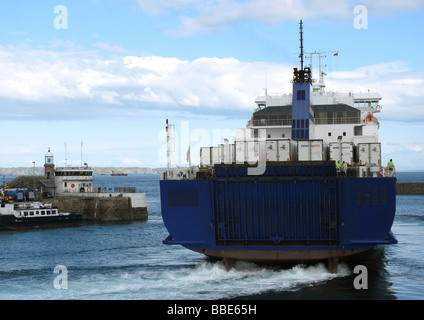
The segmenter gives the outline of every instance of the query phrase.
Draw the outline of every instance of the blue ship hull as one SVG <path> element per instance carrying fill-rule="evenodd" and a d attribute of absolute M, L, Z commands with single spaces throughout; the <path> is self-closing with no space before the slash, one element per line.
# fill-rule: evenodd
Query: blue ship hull
<path fill-rule="evenodd" d="M 395 215 L 396 202 L 396 178 L 373 178 L 337 177 L 334 162 L 284 162 L 282 163 L 268 163 L 264 174 L 260 176 L 247 176 L 247 165 L 216 165 L 214 176 L 204 177 L 198 176 L 197 180 L 164 180 L 160 181 L 162 213 L 163 221 L 170 234 L 164 244 L 177 244 L 211 257 L 259 262 L 268 261 L 305 261 L 340 258 L 363 252 L 379 246 L 398 243 L 391 231 Z"/>

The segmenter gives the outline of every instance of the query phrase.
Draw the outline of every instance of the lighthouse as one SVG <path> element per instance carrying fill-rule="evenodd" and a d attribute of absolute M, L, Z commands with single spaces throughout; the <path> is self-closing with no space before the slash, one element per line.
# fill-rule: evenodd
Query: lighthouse
<path fill-rule="evenodd" d="M 45 178 L 49 180 L 54 181 L 54 175 L 55 169 L 54 160 L 54 156 L 51 152 L 49 146 L 48 151 L 45 156 L 44 172 Z"/>

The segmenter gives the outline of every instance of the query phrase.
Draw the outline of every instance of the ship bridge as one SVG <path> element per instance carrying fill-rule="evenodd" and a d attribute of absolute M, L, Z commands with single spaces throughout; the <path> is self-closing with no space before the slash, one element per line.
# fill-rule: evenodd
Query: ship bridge
<path fill-rule="evenodd" d="M 315 123 L 317 125 L 332 124 L 359 124 L 361 120 L 361 111 L 346 104 L 337 104 L 333 105 L 314 105 Z M 285 106 L 278 106 L 265 108 L 258 111 L 253 114 L 253 119 L 251 122 L 251 127 L 262 127 L 285 126 L 291 126 L 292 122 L 292 105 L 287 105 Z"/>

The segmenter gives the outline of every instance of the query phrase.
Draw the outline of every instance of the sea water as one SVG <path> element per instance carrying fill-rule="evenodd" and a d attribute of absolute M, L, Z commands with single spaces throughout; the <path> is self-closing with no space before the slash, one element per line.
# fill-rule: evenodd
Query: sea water
<path fill-rule="evenodd" d="M 397 196 L 397 212 L 392 231 L 400 242 L 396 245 L 388 246 L 380 255 L 361 262 L 367 269 L 367 289 L 355 288 L 355 279 L 364 274 L 354 273 L 354 265 L 341 263 L 336 274 L 330 274 L 323 263 L 281 267 L 257 265 L 253 263 L 239 262 L 228 272 L 221 261 L 212 262 L 202 255 L 178 246 L 169 246 L 161 243 L 168 235 L 161 218 L 159 183 L 159 175 L 130 174 L 126 177 L 114 177 L 103 175 L 94 175 L 95 182 L 107 188 L 115 186 L 134 186 L 139 191 L 146 192 L 149 218 L 146 222 L 103 224 L 84 223 L 81 227 L 19 231 L 5 231 L 0 233 L 0 299 L 67 299 L 88 300 L 111 299 L 171 300 L 260 299 L 424 299 L 424 196 Z M 424 173 L 397 173 L 400 182 L 424 182 Z"/>

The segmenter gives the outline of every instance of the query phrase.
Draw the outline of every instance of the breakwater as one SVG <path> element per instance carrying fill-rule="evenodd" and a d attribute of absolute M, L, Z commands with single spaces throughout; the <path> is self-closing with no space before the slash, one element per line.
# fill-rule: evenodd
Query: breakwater
<path fill-rule="evenodd" d="M 50 201 L 53 205 L 58 207 L 61 212 L 83 213 L 83 221 L 104 222 L 133 221 L 143 221 L 148 219 L 148 215 L 146 203 L 145 194 L 134 194 L 126 196 L 121 194 L 120 195 L 108 194 L 106 195 L 96 194 L 75 196 L 61 197 L 53 199 Z"/>
<path fill-rule="evenodd" d="M 396 191 L 398 195 L 424 195 L 424 183 L 420 182 L 398 182 L 396 185 Z"/>

